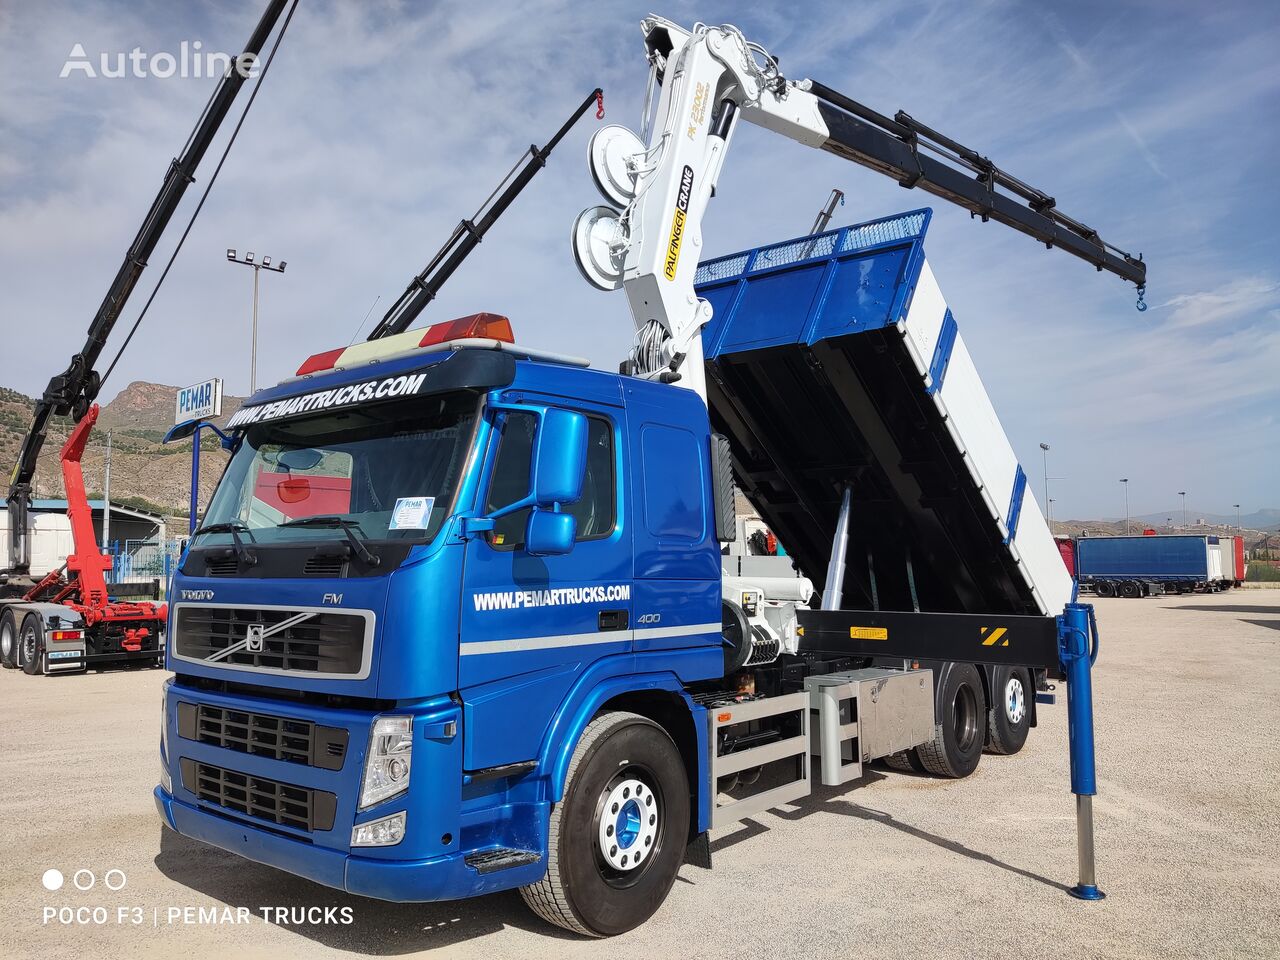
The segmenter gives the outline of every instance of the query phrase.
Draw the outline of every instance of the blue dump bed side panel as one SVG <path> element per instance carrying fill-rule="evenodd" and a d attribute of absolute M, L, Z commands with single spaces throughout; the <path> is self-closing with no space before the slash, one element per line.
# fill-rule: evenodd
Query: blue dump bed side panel
<path fill-rule="evenodd" d="M 1071 581 L 924 256 L 923 241 L 931 211 L 918 211 L 708 261 L 699 268 L 696 287 L 715 312 L 703 333 L 712 428 L 730 437 L 736 481 L 806 576 L 823 583 L 843 486 L 852 484 L 853 510 L 843 607 L 944 612 L 1036 614 L 1059 612 L 1071 596 Z"/>
<path fill-rule="evenodd" d="M 1091 537 L 1077 539 L 1077 575 L 1082 578 L 1116 578 L 1193 580 L 1199 582 L 1208 580 L 1210 575 L 1207 538 L 1203 536 L 1135 536 L 1131 537 Z"/>

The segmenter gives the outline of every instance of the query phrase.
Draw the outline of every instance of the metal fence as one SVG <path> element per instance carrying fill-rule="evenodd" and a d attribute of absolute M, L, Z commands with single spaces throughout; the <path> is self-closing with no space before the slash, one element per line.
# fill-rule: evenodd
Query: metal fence
<path fill-rule="evenodd" d="M 107 550 L 112 555 L 113 565 L 108 579 L 115 583 L 140 582 L 158 579 L 166 585 L 181 553 L 181 541 L 176 539 L 159 540 L 134 540 L 112 541 Z"/>

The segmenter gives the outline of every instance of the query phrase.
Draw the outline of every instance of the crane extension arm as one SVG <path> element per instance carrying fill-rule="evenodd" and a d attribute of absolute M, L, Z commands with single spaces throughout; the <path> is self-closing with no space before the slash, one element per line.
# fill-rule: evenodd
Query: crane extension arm
<path fill-rule="evenodd" d="M 85 345 L 72 359 L 65 371 L 53 377 L 35 406 L 33 420 L 20 449 L 7 494 L 9 536 L 9 573 L 24 574 L 29 572 L 30 550 L 27 534 L 28 514 L 37 462 L 46 438 L 49 422 L 54 415 L 72 414 L 78 422 L 85 417 L 97 394 L 101 379 L 93 369 L 107 340 L 159 240 L 182 199 L 186 189 L 247 77 L 253 75 L 250 69 L 286 7 L 288 0 L 271 0 L 243 50 L 221 79 L 178 158 L 172 160 L 157 194 L 89 328 Z"/>
<path fill-rule="evenodd" d="M 544 147 L 531 146 L 472 218 L 461 220 L 448 239 L 420 274 L 416 275 L 405 290 L 367 337 L 371 341 L 404 332 L 436 296 L 441 288 L 466 258 L 479 244 L 488 231 L 545 164 L 550 154 L 572 127 L 593 104 L 597 104 L 597 118 L 603 118 L 603 90 L 597 87 L 589 94 Z"/>
<path fill-rule="evenodd" d="M 604 289 L 625 288 L 638 333 L 628 366 L 637 375 L 681 383 L 705 396 L 699 331 L 711 316 L 710 306 L 695 296 L 694 278 L 701 252 L 701 222 L 739 119 L 848 159 L 962 206 L 983 220 L 996 220 L 1143 287 L 1146 270 L 1143 261 L 1105 243 L 1094 229 L 1058 211 L 1054 198 L 997 168 L 990 160 L 899 112 L 892 120 L 813 80 L 786 80 L 762 46 L 747 41 L 736 27 L 697 25 L 692 32 L 655 16 L 641 22 L 650 66 L 650 98 L 656 82 L 662 86 L 652 131 L 643 138 L 617 127 L 603 128 L 590 150 L 593 175 L 604 194 L 625 210 L 599 207 L 583 212 L 574 228 L 575 255 L 586 279 Z"/>

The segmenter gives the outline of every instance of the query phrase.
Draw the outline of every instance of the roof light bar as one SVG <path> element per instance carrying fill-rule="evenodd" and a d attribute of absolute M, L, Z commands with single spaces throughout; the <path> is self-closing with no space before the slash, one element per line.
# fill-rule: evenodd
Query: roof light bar
<path fill-rule="evenodd" d="M 515 344 L 511 323 L 507 317 L 491 313 L 480 313 L 434 324 L 424 329 L 417 329 L 375 340 L 313 354 L 297 370 L 297 376 L 319 373 L 341 367 L 349 367 L 384 357 L 407 353 L 415 350 L 461 340 L 485 339 Z"/>

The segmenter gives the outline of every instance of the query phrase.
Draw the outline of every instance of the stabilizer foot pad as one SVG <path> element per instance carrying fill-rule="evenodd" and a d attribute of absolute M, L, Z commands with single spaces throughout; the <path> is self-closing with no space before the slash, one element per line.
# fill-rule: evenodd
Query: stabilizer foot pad
<path fill-rule="evenodd" d="M 1073 897 L 1080 900 L 1091 901 L 1099 901 L 1105 899 L 1106 894 L 1100 890 L 1097 886 L 1091 885 L 1078 885 L 1069 888 L 1067 892 Z"/>

